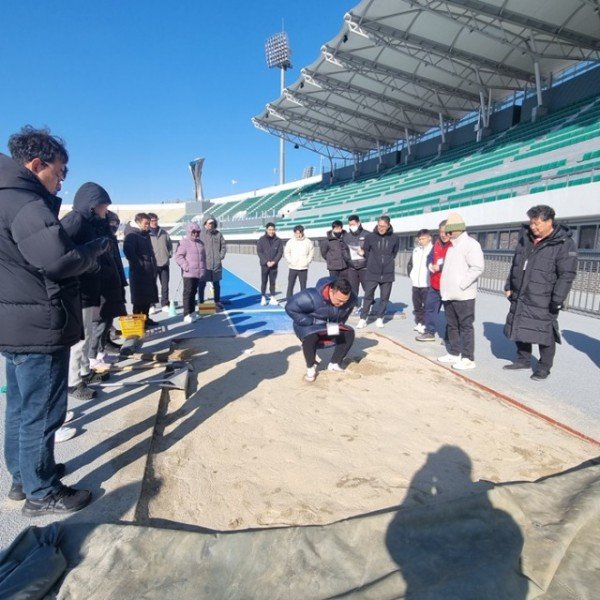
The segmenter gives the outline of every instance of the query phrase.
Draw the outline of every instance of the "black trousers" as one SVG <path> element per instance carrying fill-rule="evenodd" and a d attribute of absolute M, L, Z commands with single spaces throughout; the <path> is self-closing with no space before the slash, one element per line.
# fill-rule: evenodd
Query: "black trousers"
<path fill-rule="evenodd" d="M 151 304 L 134 304 L 133 307 L 133 314 L 143 314 L 148 315 Z"/>
<path fill-rule="evenodd" d="M 550 345 L 539 345 L 540 359 L 538 365 L 538 369 L 544 371 L 549 372 L 553 365 L 553 362 L 556 350 L 556 342 L 553 338 Z M 532 344 L 524 342 L 516 342 L 517 350 L 517 362 L 531 364 L 532 348 Z"/>
<path fill-rule="evenodd" d="M 449 353 L 456 356 L 460 355 L 464 358 L 474 360 L 474 329 L 473 325 L 475 316 L 475 299 L 470 300 L 458 301 L 444 301 L 444 305 L 447 323 L 447 330 L 450 349 Z"/>
<path fill-rule="evenodd" d="M 380 300 L 376 316 L 382 319 L 385 315 L 391 292 L 393 282 L 385 282 L 381 283 L 374 281 L 366 281 L 365 294 L 361 311 L 360 316 L 361 319 L 366 319 L 373 303 L 376 290 L 379 285 L 380 288 Z"/>
<path fill-rule="evenodd" d="M 199 281 L 198 286 L 198 290 L 199 302 L 200 304 L 204 302 L 204 297 L 206 285 L 207 282 L 203 281 Z M 212 281 L 213 288 L 214 292 L 214 302 L 220 302 L 220 294 L 221 290 L 220 285 L 220 281 Z"/>
<path fill-rule="evenodd" d="M 413 312 L 415 319 L 415 324 L 425 324 L 425 312 L 427 297 L 429 289 L 428 287 L 414 287 L 413 285 L 412 290 Z"/>
<path fill-rule="evenodd" d="M 351 327 L 346 330 L 340 331 L 340 335 L 331 338 L 335 344 L 334 353 L 330 362 L 340 364 L 351 348 L 355 337 L 355 332 Z M 308 368 L 312 367 L 315 363 L 317 345 L 321 337 L 316 333 L 308 336 L 302 340 L 302 348 L 307 367 Z"/>
<path fill-rule="evenodd" d="M 298 270 L 290 268 L 288 276 L 288 286 L 286 296 L 288 300 L 293 294 L 296 279 L 299 279 L 300 285 L 300 289 L 303 290 L 306 288 L 307 282 L 307 276 L 308 270 Z"/>
<path fill-rule="evenodd" d="M 157 268 L 157 276 L 160 283 L 161 293 L 161 306 L 169 306 L 169 281 L 170 275 L 169 268 L 169 264 Z"/>
<path fill-rule="evenodd" d="M 342 274 L 347 278 L 351 285 L 353 291 L 358 298 L 359 292 L 359 284 L 362 285 L 363 293 L 366 288 L 366 268 L 359 269 L 349 268 Z"/>
<path fill-rule="evenodd" d="M 330 277 L 332 277 L 336 279 L 341 277 L 345 277 L 346 273 L 346 269 L 340 270 L 333 270 L 329 269 L 329 273 Z"/>
<path fill-rule="evenodd" d="M 277 266 L 273 267 L 269 267 L 265 265 L 261 265 L 261 295 L 265 296 L 267 287 L 267 282 L 269 283 L 269 287 L 271 296 L 275 295 L 276 289 L 276 280 L 278 272 Z"/>
<path fill-rule="evenodd" d="M 199 282 L 199 278 L 189 278 L 183 277 L 183 312 L 184 316 L 194 313 L 196 310 L 195 301 Z"/>

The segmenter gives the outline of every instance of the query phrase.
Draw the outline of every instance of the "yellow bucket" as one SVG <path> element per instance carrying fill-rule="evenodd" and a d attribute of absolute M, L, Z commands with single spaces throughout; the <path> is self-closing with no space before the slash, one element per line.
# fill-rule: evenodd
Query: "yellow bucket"
<path fill-rule="evenodd" d="M 143 337 L 145 330 L 145 322 L 147 318 L 145 314 L 135 314 L 119 317 L 119 322 L 123 337 L 126 338 Z"/>

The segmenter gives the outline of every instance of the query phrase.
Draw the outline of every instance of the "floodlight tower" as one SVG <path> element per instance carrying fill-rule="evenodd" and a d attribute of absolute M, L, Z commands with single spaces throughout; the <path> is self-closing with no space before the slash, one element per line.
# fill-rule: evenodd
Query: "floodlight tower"
<path fill-rule="evenodd" d="M 291 54 L 287 33 L 282 31 L 269 37 L 266 41 L 265 45 L 266 59 L 268 68 L 281 68 L 280 83 L 280 90 L 282 94 L 285 88 L 285 71 L 293 67 L 290 60 Z M 279 159 L 279 184 L 285 183 L 285 155 L 284 138 L 280 136 Z"/>

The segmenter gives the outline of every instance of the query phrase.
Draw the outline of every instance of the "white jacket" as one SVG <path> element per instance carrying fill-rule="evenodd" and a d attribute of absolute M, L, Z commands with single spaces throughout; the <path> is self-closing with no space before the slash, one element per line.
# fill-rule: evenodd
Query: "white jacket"
<path fill-rule="evenodd" d="M 296 270 L 307 270 L 310 263 L 313 259 L 314 251 L 314 246 L 311 240 L 306 237 L 298 239 L 294 236 L 287 241 L 284 250 L 284 256 L 288 264 L 289 268 Z"/>
<path fill-rule="evenodd" d="M 484 255 L 479 243 L 464 231 L 458 238 L 454 239 L 446 254 L 441 277 L 440 290 L 442 300 L 457 301 L 475 299 L 477 290 L 477 280 L 484 270 Z"/>
<path fill-rule="evenodd" d="M 431 251 L 433 246 L 431 242 L 424 247 L 418 245 L 413 249 L 412 256 L 412 267 L 409 275 L 412 282 L 413 287 L 424 288 L 429 287 L 429 276 L 430 274 L 427 265 L 427 258 Z"/>

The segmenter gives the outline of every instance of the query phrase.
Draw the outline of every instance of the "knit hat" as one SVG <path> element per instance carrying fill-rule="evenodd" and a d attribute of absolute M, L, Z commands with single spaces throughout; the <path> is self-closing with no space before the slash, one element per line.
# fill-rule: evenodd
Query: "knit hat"
<path fill-rule="evenodd" d="M 445 228 L 446 232 L 462 231 L 466 231 L 466 225 L 463 218 L 457 213 L 450 213 L 447 218 Z"/>

